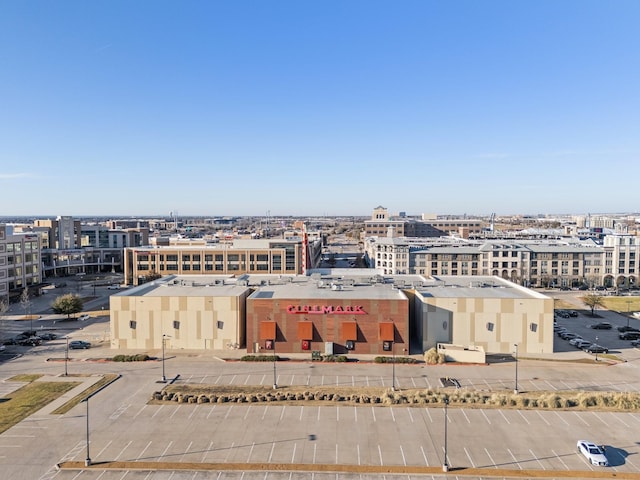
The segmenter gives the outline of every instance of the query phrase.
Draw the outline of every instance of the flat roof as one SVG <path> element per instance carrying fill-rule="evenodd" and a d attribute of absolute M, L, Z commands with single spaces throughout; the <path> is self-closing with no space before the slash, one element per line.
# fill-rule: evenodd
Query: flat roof
<path fill-rule="evenodd" d="M 496 276 L 448 276 L 426 277 L 419 275 L 382 275 L 371 270 L 355 269 L 349 276 L 344 269 L 337 269 L 327 274 L 315 272 L 311 276 L 299 275 L 216 275 L 188 276 L 172 275 L 132 288 L 118 291 L 114 296 L 148 296 L 235 297 L 253 291 L 248 298 L 291 299 L 355 300 L 362 299 L 396 300 L 409 298 L 402 290 L 414 289 L 423 297 L 456 298 L 513 298 L 548 299 L 549 297 Z"/>

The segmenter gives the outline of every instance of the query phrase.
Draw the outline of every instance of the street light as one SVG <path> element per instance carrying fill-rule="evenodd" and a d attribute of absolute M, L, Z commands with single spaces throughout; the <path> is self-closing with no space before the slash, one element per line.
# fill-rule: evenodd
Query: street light
<path fill-rule="evenodd" d="M 89 449 L 90 442 L 89 435 L 89 400 L 90 396 L 88 396 L 84 401 L 86 404 L 86 453 L 85 466 L 87 467 L 91 465 L 91 461 Z"/>
<path fill-rule="evenodd" d="M 276 366 L 277 362 L 276 349 L 276 340 L 274 337 L 272 347 L 273 345 L 273 389 L 277 389 L 277 373 Z"/>
<path fill-rule="evenodd" d="M 68 376 L 68 369 L 67 367 L 69 355 L 69 337 L 67 336 L 65 337 L 66 341 L 65 361 L 65 371 L 64 375 L 65 377 Z"/>
<path fill-rule="evenodd" d="M 598 361 L 598 336 L 596 336 L 595 339 L 595 344 L 596 342 L 595 349 L 595 361 Z"/>
<path fill-rule="evenodd" d="M 518 394 L 519 393 L 518 388 L 518 344 L 516 343 L 514 344 L 515 350 L 515 383 L 514 394 Z"/>
<path fill-rule="evenodd" d="M 630 307 L 631 301 L 629 300 L 627 300 L 627 327 L 629 327 L 630 315 Z"/>
<path fill-rule="evenodd" d="M 449 466 L 447 458 L 447 432 L 448 414 L 447 409 L 449 401 L 447 396 L 444 400 L 444 414 L 445 412 L 444 421 L 444 451 L 443 472 L 449 472 Z"/>
<path fill-rule="evenodd" d="M 395 342 L 393 341 L 391 342 L 392 358 L 392 391 L 396 391 L 395 378 L 395 365 L 396 361 L 395 356 L 395 347 L 394 349 Z"/>
<path fill-rule="evenodd" d="M 165 367 L 165 339 L 169 337 L 168 335 L 164 334 L 162 336 L 162 378 L 161 382 L 166 384 Z"/>

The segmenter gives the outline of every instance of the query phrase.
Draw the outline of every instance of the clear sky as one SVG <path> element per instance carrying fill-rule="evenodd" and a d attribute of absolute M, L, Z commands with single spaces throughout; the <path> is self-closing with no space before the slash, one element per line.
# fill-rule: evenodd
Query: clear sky
<path fill-rule="evenodd" d="M 0 215 L 212 215 L 368 215 L 380 204 L 392 212 L 483 215 L 496 214 L 640 212 L 640 1 L 634 0 L 468 0 L 317 0 L 193 1 L 91 0 L 0 0 Z"/>

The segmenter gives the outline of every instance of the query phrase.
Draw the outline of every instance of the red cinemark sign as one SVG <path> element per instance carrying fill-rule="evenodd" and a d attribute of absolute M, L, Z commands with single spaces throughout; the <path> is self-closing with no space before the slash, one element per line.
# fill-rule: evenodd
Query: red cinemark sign
<path fill-rule="evenodd" d="M 366 314 L 361 305 L 349 306 L 315 305 L 287 305 L 287 312 L 293 314 L 324 314 L 347 315 L 362 315 Z"/>

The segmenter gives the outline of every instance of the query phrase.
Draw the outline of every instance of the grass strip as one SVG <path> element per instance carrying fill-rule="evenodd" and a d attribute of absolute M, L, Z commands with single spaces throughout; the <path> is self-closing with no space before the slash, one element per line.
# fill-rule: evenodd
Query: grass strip
<path fill-rule="evenodd" d="M 105 374 L 102 379 L 67 402 L 52 412 L 52 414 L 62 414 L 66 413 L 70 410 L 77 405 L 88 396 L 98 391 L 107 386 L 118 378 L 119 378 L 119 374 Z"/>
<path fill-rule="evenodd" d="M 21 421 L 72 389 L 78 385 L 78 382 L 32 382 L 24 386 L 5 397 L 0 400 L 0 433 L 4 432 Z"/>

